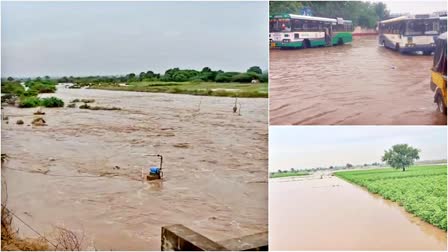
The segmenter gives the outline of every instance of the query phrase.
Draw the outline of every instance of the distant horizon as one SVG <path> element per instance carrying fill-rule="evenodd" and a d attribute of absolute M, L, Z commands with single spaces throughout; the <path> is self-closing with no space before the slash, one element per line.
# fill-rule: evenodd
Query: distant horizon
<path fill-rule="evenodd" d="M 137 75 L 142 72 L 152 71 L 156 74 L 160 74 L 163 75 L 167 70 L 175 68 L 179 68 L 181 70 L 193 70 L 200 71 L 204 68 L 191 68 L 175 67 L 171 67 L 161 71 L 154 71 L 150 69 L 143 71 L 138 71 L 130 72 L 119 74 L 99 74 L 77 75 L 53 75 L 47 74 L 32 76 L 11 76 L 13 75 L 4 76 L 0 73 L 0 78 L 6 78 L 11 77 L 16 79 L 33 78 L 48 76 L 52 78 L 56 78 L 69 77 L 71 76 L 76 77 L 80 77 L 101 76 L 124 76 L 128 74 L 133 73 Z M 221 71 L 219 70 L 226 72 L 246 72 L 251 66 L 248 66 L 247 69 L 238 71 L 234 70 L 216 69 L 211 68 L 212 71 Z M 262 72 L 264 73 L 268 72 L 268 69 L 263 69 L 262 67 Z M 257 66 L 261 67 L 258 65 L 253 65 L 253 66 Z M 203 66 L 206 67 L 208 66 Z"/>
<path fill-rule="evenodd" d="M 290 126 L 271 126 L 269 132 L 269 171 L 286 170 L 292 168 L 300 170 L 309 169 L 315 167 L 326 167 L 343 165 L 349 163 L 354 165 L 378 163 L 382 163 L 381 158 L 385 150 L 390 148 L 396 144 L 406 143 L 421 150 L 420 156 L 420 160 L 443 160 L 447 159 L 446 127 L 442 126 L 423 127 L 419 126 L 337 126 L 302 126 L 298 127 Z"/>
<path fill-rule="evenodd" d="M 312 167 L 299 169 L 295 167 L 290 167 L 289 169 L 283 168 L 285 169 L 270 170 L 270 172 L 276 172 L 279 170 L 283 171 L 287 171 L 291 169 L 292 168 L 296 170 L 303 170 L 322 169 L 330 169 L 329 166 L 323 167 L 325 166 L 320 166 L 318 167 Z M 417 160 L 414 165 L 418 165 L 421 163 L 439 161 L 447 161 L 447 158 L 434 158 L 436 159 L 424 160 Z M 363 164 L 359 163 L 355 163 L 347 162 L 353 165 L 354 168 L 359 167 L 364 165 L 364 162 Z M 338 168 L 345 167 L 345 165 L 341 164 L 337 165 L 331 165 L 335 168 Z M 371 167 L 372 164 L 375 163 L 375 162 L 371 163 L 365 163 L 369 166 L 366 167 Z M 380 161 L 377 162 L 379 164 L 386 164 L 386 162 Z M 433 165 L 437 165 L 435 162 Z M 428 164 L 426 165 L 430 165 L 432 164 Z"/>

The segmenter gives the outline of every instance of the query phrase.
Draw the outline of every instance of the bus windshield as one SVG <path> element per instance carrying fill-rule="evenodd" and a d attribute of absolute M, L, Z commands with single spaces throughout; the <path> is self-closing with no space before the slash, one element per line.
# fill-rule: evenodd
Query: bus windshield
<path fill-rule="evenodd" d="M 291 23 L 290 19 L 271 19 L 270 21 L 269 32 L 280 32 L 291 31 Z"/>
<path fill-rule="evenodd" d="M 430 19 L 428 20 L 411 20 L 406 22 L 406 29 L 404 35 L 412 36 L 413 35 L 436 35 L 439 33 L 439 29 L 438 24 L 439 24 L 438 20 Z"/>

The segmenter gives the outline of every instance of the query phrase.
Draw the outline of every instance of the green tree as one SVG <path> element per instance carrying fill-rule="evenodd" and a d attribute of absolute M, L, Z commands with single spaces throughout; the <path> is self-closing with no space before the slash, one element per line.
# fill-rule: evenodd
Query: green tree
<path fill-rule="evenodd" d="M 207 67 L 204 67 L 201 72 L 211 72 L 212 71 L 211 68 Z"/>
<path fill-rule="evenodd" d="M 262 71 L 260 67 L 256 66 L 254 66 L 250 67 L 247 71 L 247 73 L 251 72 L 259 74 L 262 74 Z"/>
<path fill-rule="evenodd" d="M 373 3 L 373 4 L 375 11 L 377 17 L 379 21 L 384 20 L 389 18 L 390 14 L 389 10 L 387 10 L 387 5 L 381 2 L 377 2 L 379 3 Z"/>
<path fill-rule="evenodd" d="M 385 150 L 384 156 L 382 157 L 382 161 L 384 161 L 389 165 L 394 168 L 397 169 L 401 168 L 403 172 L 408 167 L 414 164 L 415 160 L 417 160 L 420 158 L 419 155 L 420 150 L 417 149 L 412 147 L 407 144 L 398 144 L 393 146 L 389 150 Z"/>
<path fill-rule="evenodd" d="M 302 6 L 301 2 L 295 1 L 270 1 L 269 4 L 269 11 L 270 15 L 279 14 L 290 14 L 288 13 L 294 14 L 298 14 Z"/>
<path fill-rule="evenodd" d="M 12 77 L 8 77 L 7 80 L 9 81 L 13 81 L 15 79 Z"/>

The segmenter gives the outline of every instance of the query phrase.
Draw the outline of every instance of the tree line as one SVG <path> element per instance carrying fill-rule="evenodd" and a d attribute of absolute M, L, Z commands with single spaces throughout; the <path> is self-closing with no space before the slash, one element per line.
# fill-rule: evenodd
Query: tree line
<path fill-rule="evenodd" d="M 173 68 L 166 70 L 164 74 L 156 73 L 150 70 L 145 72 L 135 73 L 130 73 L 125 75 L 115 76 L 93 76 L 81 77 L 65 76 L 56 80 L 60 83 L 74 83 L 83 84 L 90 83 L 94 84 L 101 83 L 119 83 L 142 82 L 160 81 L 165 82 L 210 82 L 227 83 L 232 82 L 249 83 L 255 80 L 259 82 L 268 82 L 268 73 L 263 71 L 259 66 L 252 66 L 245 72 L 227 72 L 220 70 L 213 70 L 209 67 L 205 67 L 201 70 Z"/>
<path fill-rule="evenodd" d="M 354 26 L 358 26 L 370 28 L 376 27 L 378 21 L 390 18 L 390 12 L 387 8 L 386 4 L 379 2 L 346 1 L 302 1 L 298 2 L 294 1 L 270 1 L 270 15 L 281 14 L 299 14 L 304 7 L 307 7 L 311 9 L 313 16 L 328 17 L 341 17 L 347 20 L 352 20 Z"/>

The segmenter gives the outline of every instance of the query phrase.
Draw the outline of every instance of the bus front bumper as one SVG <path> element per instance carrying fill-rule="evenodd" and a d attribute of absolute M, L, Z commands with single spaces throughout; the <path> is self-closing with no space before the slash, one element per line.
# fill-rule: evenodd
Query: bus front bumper
<path fill-rule="evenodd" d="M 400 48 L 400 51 L 405 53 L 412 52 L 419 52 L 417 51 L 426 52 L 434 52 L 435 48 L 435 44 L 426 45 L 410 44 L 406 44 L 406 46 Z"/>
<path fill-rule="evenodd" d="M 301 48 L 303 44 L 302 41 L 290 42 L 280 42 L 276 41 L 278 42 L 271 42 L 271 47 L 274 48 Z"/>

